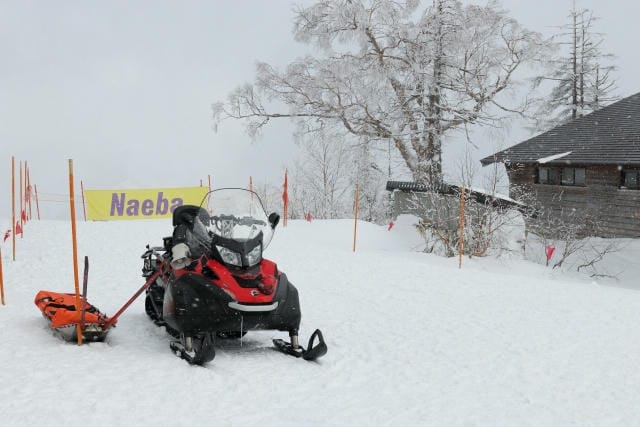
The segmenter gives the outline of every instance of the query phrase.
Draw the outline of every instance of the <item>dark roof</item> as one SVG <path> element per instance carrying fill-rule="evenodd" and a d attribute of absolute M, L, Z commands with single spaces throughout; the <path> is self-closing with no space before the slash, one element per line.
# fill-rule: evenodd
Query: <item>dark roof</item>
<path fill-rule="evenodd" d="M 514 146 L 481 159 L 481 163 L 485 166 L 494 162 L 509 163 L 538 163 L 539 159 L 570 152 L 562 157 L 545 162 L 549 164 L 614 164 L 618 165 L 633 164 L 640 164 L 640 92 L 587 115 L 576 119 L 531 138 Z"/>
<path fill-rule="evenodd" d="M 532 209 L 521 203 L 508 198 L 504 198 L 497 195 L 492 195 L 483 191 L 466 189 L 464 193 L 468 193 L 471 198 L 482 204 L 490 204 L 497 208 L 515 208 L 521 212 L 534 217 L 537 214 Z M 422 183 L 399 181 L 387 181 L 386 190 L 391 191 L 397 190 L 405 192 L 428 192 L 433 191 L 431 186 Z M 460 194 L 460 186 L 443 183 L 434 190 L 439 194 L 456 195 Z"/>

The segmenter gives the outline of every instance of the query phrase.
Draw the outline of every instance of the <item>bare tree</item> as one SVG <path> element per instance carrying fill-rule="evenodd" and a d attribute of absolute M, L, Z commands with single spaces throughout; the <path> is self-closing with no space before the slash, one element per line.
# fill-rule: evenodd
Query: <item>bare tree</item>
<path fill-rule="evenodd" d="M 554 36 L 560 51 L 560 55 L 548 60 L 549 74 L 534 79 L 536 86 L 546 81 L 553 83 L 550 93 L 547 97 L 543 98 L 537 114 L 540 118 L 539 129 L 547 129 L 597 110 L 619 98 L 614 93 L 616 86 L 612 74 L 617 68 L 609 63 L 614 57 L 601 51 L 604 36 L 594 31 L 594 24 L 597 19 L 590 10 L 576 8 L 575 0 L 569 15 L 569 23 L 561 28 L 561 33 Z"/>
<path fill-rule="evenodd" d="M 539 35 L 523 28 L 492 1 L 486 6 L 464 5 L 458 0 L 434 0 L 431 6 L 418 12 L 418 1 L 366 0 L 319 0 L 315 5 L 297 10 L 294 31 L 296 40 L 318 47 L 318 54 L 293 61 L 282 73 L 266 63 L 258 63 L 255 83 L 243 85 L 233 91 L 225 102 L 217 102 L 212 106 L 215 126 L 230 118 L 243 120 L 250 135 L 255 137 L 271 119 L 287 117 L 298 121 L 299 136 L 303 138 L 323 127 L 341 128 L 365 144 L 392 143 L 417 182 L 440 183 L 442 179 L 442 141 L 447 134 L 472 124 L 490 124 L 514 113 L 522 113 L 528 106 L 528 98 L 509 96 L 508 92 L 517 86 L 516 74 L 524 65 L 538 60 L 544 45 Z M 286 107 L 282 112 L 272 109 L 271 101 L 278 101 Z"/>
<path fill-rule="evenodd" d="M 410 199 L 409 207 L 420 219 L 415 227 L 425 240 L 426 250 L 448 256 L 459 254 L 459 242 L 463 238 L 463 254 L 470 256 L 482 256 L 516 250 L 513 240 L 517 238 L 518 250 L 522 247 L 522 238 L 516 236 L 513 230 L 519 230 L 524 234 L 524 224 L 522 220 L 522 213 L 517 209 L 524 210 L 524 206 L 513 203 L 499 202 L 500 196 L 497 192 L 501 175 L 496 167 L 493 174 L 486 177 L 484 188 L 472 188 L 470 184 L 473 180 L 474 170 L 472 164 L 463 162 L 459 168 L 461 187 L 444 187 L 438 192 L 430 192 L 414 193 Z M 461 212 L 461 203 L 464 196 L 464 227 L 461 236 L 459 222 Z"/>
<path fill-rule="evenodd" d="M 466 233 L 464 246 L 468 248 L 468 254 L 474 256 L 484 256 L 489 253 L 499 253 L 516 250 L 515 244 L 518 250 L 522 248 L 524 241 L 524 228 L 523 215 L 529 215 L 527 205 L 513 201 L 513 205 L 506 206 L 497 202 L 505 197 L 500 194 L 500 189 L 506 187 L 504 181 L 506 177 L 500 168 L 500 164 L 494 163 L 484 177 L 481 188 L 476 189 L 478 196 L 469 203 L 465 213 Z M 467 155 L 467 163 L 460 166 L 461 179 L 466 188 L 471 189 L 471 183 L 475 182 L 474 178 L 478 167 Z"/>
<path fill-rule="evenodd" d="M 333 132 L 329 128 L 315 133 L 301 148 L 301 153 L 296 162 L 294 173 L 294 180 L 296 188 L 293 205 L 297 203 L 305 209 L 301 214 L 311 213 L 314 218 L 325 219 L 341 218 L 345 216 L 349 205 L 344 196 L 351 189 L 350 173 L 353 169 L 353 159 L 352 150 L 348 143 L 344 142 L 344 134 Z"/>
<path fill-rule="evenodd" d="M 385 180 L 387 176 L 380 166 L 376 162 L 375 157 L 368 144 L 361 144 L 356 147 L 354 154 L 356 166 L 353 170 L 351 185 L 351 189 L 358 183 L 359 193 L 359 202 L 360 218 L 366 221 L 373 222 L 380 222 L 384 219 L 387 219 L 385 193 Z"/>
<path fill-rule="evenodd" d="M 619 240 L 614 239 L 614 240 L 607 241 L 602 245 L 597 245 L 590 242 L 588 248 L 582 254 L 582 263 L 577 266 L 577 271 L 584 269 L 590 273 L 590 277 L 600 277 L 617 278 L 620 271 L 613 272 L 607 271 L 601 271 L 598 267 L 598 265 L 607 255 L 621 251 L 623 247 Z"/>
<path fill-rule="evenodd" d="M 282 212 L 282 189 L 274 185 L 259 182 L 255 182 L 253 188 L 253 189 L 259 197 L 267 213 L 274 212 Z"/>
<path fill-rule="evenodd" d="M 451 257 L 457 254 L 459 238 L 458 223 L 460 209 L 459 196 L 441 194 L 435 191 L 429 191 L 421 193 L 413 193 L 409 201 L 409 206 L 419 218 L 418 222 L 415 225 L 416 229 L 425 241 L 425 252 Z"/>
<path fill-rule="evenodd" d="M 603 239 L 590 237 L 600 224 L 595 216 L 589 211 L 540 209 L 539 214 L 535 221 L 530 223 L 529 244 L 534 250 L 528 250 L 525 255 L 527 259 L 550 265 L 554 269 L 573 270 L 589 274 L 590 277 L 599 277 L 616 278 L 620 271 L 609 271 L 600 267 L 599 263 L 609 255 L 623 249 L 623 243 L 618 239 Z M 554 250 L 550 260 L 545 260 L 545 253 L 548 246 L 553 246 Z"/>

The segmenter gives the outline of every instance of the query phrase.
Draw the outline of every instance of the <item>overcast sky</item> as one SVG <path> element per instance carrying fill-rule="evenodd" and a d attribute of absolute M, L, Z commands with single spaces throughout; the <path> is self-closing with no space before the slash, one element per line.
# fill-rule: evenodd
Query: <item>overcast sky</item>
<path fill-rule="evenodd" d="M 216 134 L 212 129 L 210 103 L 223 99 L 235 86 L 252 80 L 256 60 L 282 67 L 307 49 L 294 43 L 291 30 L 294 0 L 130 1 L 46 1 L 0 0 L 0 191 L 0 218 L 10 216 L 10 156 L 30 162 L 31 179 L 43 196 L 42 216 L 51 217 L 63 207 L 47 201 L 46 195 L 67 193 L 67 159 L 73 158 L 77 183 L 82 178 L 85 188 L 100 189 L 197 185 L 212 174 L 214 186 L 247 186 L 250 174 L 259 182 L 276 182 L 291 163 L 296 150 L 288 121 L 272 124 L 260 141 L 252 144 L 238 123 L 226 122 Z M 579 0 L 577 5 L 590 8 L 601 18 L 596 28 L 607 35 L 603 50 L 617 55 L 619 95 L 627 96 L 640 91 L 640 57 L 638 53 L 640 3 L 635 0 Z M 571 0 L 502 0 L 502 4 L 523 26 L 548 34 L 565 22 Z M 477 158 L 490 153 L 490 149 L 477 153 Z"/>

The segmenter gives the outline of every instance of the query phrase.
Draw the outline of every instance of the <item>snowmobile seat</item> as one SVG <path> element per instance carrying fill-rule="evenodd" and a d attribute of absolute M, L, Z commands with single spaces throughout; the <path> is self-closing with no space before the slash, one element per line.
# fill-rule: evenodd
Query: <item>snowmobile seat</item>
<path fill-rule="evenodd" d="M 173 237 L 171 236 L 165 236 L 167 237 L 163 237 L 163 247 L 170 257 L 171 255 L 171 251 L 173 244 Z"/>
<path fill-rule="evenodd" d="M 192 230 L 195 222 L 195 217 L 199 218 L 203 225 L 207 227 L 210 225 L 210 217 L 205 209 L 194 205 L 183 205 L 176 208 L 173 213 L 172 223 L 174 227 L 181 225 L 187 225 L 190 230 Z"/>
<path fill-rule="evenodd" d="M 211 222 L 210 217 L 207 211 L 199 206 L 191 205 L 178 206 L 174 211 L 172 220 L 174 228 L 171 239 L 172 249 L 171 247 L 172 265 L 175 268 L 179 268 L 185 262 L 200 258 L 209 248 L 211 238 L 207 229 Z"/>

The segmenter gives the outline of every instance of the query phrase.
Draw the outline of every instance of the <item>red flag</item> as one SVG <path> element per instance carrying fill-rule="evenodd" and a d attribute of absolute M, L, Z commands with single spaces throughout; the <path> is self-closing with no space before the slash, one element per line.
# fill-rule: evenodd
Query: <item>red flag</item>
<path fill-rule="evenodd" d="M 26 214 L 25 210 L 22 210 L 21 213 L 21 218 L 23 222 L 26 222 L 27 218 L 26 219 Z"/>
<path fill-rule="evenodd" d="M 11 229 L 8 229 L 5 233 L 4 235 L 3 242 L 7 240 L 10 237 Z"/>
<path fill-rule="evenodd" d="M 548 267 L 549 263 L 549 262 L 554 252 L 555 248 L 553 245 L 549 245 L 545 247 L 546 259 L 546 264 Z"/>
<path fill-rule="evenodd" d="M 395 222 L 391 221 L 388 226 L 388 231 L 389 231 L 393 228 L 394 224 L 394 223 Z"/>
<path fill-rule="evenodd" d="M 306 217 L 306 221 L 310 222 L 312 221 L 312 217 L 310 213 L 311 212 L 307 213 Z"/>
<path fill-rule="evenodd" d="M 548 262 L 551 258 L 555 250 L 555 247 L 552 245 L 548 245 L 546 248 L 546 254 L 547 260 Z"/>
<path fill-rule="evenodd" d="M 282 196 L 283 202 L 283 227 L 287 227 L 288 209 L 288 172 L 286 168 L 285 170 L 285 174 L 283 188 L 283 192 Z"/>
<path fill-rule="evenodd" d="M 21 226 L 19 222 L 16 222 L 15 232 L 17 234 L 15 235 L 22 234 L 22 230 Z"/>

